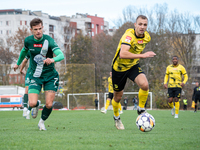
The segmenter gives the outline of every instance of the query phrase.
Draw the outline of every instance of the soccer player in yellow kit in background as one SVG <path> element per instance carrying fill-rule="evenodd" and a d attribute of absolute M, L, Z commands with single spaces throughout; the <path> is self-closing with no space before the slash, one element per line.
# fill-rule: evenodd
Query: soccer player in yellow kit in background
<path fill-rule="evenodd" d="M 102 113 L 106 114 L 107 112 L 108 107 L 110 104 L 110 102 L 113 98 L 113 91 L 112 76 L 112 72 L 110 72 L 110 77 L 108 77 L 108 92 L 109 92 L 106 102 L 105 109 L 101 111 Z M 121 105 L 121 103 L 119 103 L 119 110 L 120 110 L 119 114 L 122 114 L 123 113 Z"/>
<path fill-rule="evenodd" d="M 147 29 L 148 21 L 147 17 L 143 15 L 139 15 L 136 20 L 134 24 L 135 28 L 131 28 L 126 30 L 126 31 L 121 38 L 118 45 L 115 56 L 114 56 L 112 64 L 112 78 L 114 93 L 114 100 L 113 98 L 112 103 L 114 114 L 114 119 L 116 128 L 121 130 L 125 129 L 123 124 L 122 124 L 118 110 L 119 106 L 119 103 L 122 98 L 123 94 L 123 92 L 127 79 L 128 78 L 139 86 L 139 92 L 138 96 L 139 100 L 139 105 L 137 108 L 138 115 L 145 112 L 145 108 L 144 107 L 147 100 L 149 90 L 149 86 L 148 81 L 144 73 L 140 67 L 139 62 L 140 58 L 146 58 L 153 57 L 157 54 L 153 53 L 155 52 L 149 51 L 142 54 L 142 52 L 144 49 L 147 43 L 150 42 L 151 38 L 149 34 L 146 30 Z"/>
<path fill-rule="evenodd" d="M 167 90 L 168 87 L 168 103 L 171 108 L 172 108 L 171 113 L 173 116 L 175 112 L 175 114 L 174 118 L 178 118 L 180 104 L 179 100 L 181 97 L 181 93 L 183 85 L 184 86 L 188 79 L 188 76 L 186 71 L 184 67 L 180 64 L 178 64 L 178 58 L 177 56 L 173 56 L 172 61 L 173 64 L 169 65 L 166 69 L 166 72 L 164 80 L 164 86 Z M 182 74 L 184 77 L 184 81 L 182 81 Z M 174 97 L 175 105 L 174 107 L 173 99 Z M 168 80 L 168 78 L 169 79 L 169 83 Z M 167 84 L 168 81 L 168 85 Z"/>

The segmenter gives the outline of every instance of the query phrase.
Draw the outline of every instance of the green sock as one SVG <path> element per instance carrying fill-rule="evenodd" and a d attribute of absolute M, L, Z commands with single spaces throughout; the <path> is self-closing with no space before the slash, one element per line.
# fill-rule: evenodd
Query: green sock
<path fill-rule="evenodd" d="M 24 94 L 24 107 L 27 107 L 28 99 L 28 94 Z"/>
<path fill-rule="evenodd" d="M 31 108 L 29 105 L 28 110 L 31 111 L 32 107 Z"/>
<path fill-rule="evenodd" d="M 37 103 L 35 107 L 39 106 L 39 101 L 37 101 Z"/>
<path fill-rule="evenodd" d="M 41 116 L 42 120 L 44 120 L 44 121 L 48 118 L 52 111 L 52 107 L 49 109 L 45 108 L 47 107 L 45 105 L 42 111 L 42 115 Z"/>

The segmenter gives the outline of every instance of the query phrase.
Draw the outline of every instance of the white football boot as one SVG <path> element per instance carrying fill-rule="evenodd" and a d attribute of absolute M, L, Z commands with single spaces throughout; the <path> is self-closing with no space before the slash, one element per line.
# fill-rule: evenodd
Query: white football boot
<path fill-rule="evenodd" d="M 171 115 L 174 116 L 175 112 L 175 105 L 174 108 L 171 109 Z"/>
<path fill-rule="evenodd" d="M 123 112 L 124 111 L 120 111 L 119 114 L 122 114 Z"/>
<path fill-rule="evenodd" d="M 24 107 L 23 112 L 23 117 L 26 117 L 27 113 L 27 109 L 28 111 L 27 107 Z"/>
<path fill-rule="evenodd" d="M 146 112 L 145 108 L 140 108 L 142 107 L 137 106 L 137 112 L 139 116 L 141 113 L 145 113 Z"/>
<path fill-rule="evenodd" d="M 106 114 L 107 112 L 107 110 L 103 110 L 100 112 Z"/>
<path fill-rule="evenodd" d="M 36 107 L 32 108 L 32 114 L 31 112 L 32 118 L 36 119 L 35 118 L 37 117 L 40 104 L 42 103 L 40 102 L 42 101 L 38 100 L 39 101 L 39 105 Z"/>
<path fill-rule="evenodd" d="M 174 118 L 178 118 L 178 114 L 175 114 Z"/>
<path fill-rule="evenodd" d="M 115 125 L 118 130 L 124 130 L 125 129 L 124 126 L 121 121 L 120 117 L 117 119 L 116 120 L 114 116 Z"/>
<path fill-rule="evenodd" d="M 40 120 L 38 124 L 39 131 L 40 130 L 41 130 L 45 131 L 46 129 L 44 123 L 45 122 Z"/>

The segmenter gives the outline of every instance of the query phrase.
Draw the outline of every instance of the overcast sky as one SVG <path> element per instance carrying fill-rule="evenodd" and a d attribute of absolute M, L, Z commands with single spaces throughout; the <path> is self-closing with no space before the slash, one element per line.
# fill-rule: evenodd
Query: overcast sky
<path fill-rule="evenodd" d="M 180 12 L 190 12 L 191 14 L 200 15 L 200 0 L 140 0 L 105 0 L 34 0 L 30 1 L 24 0 L 17 0 L 19 1 L 13 0 L 1 0 L 0 7 L 0 9 L 21 9 L 26 10 L 37 11 L 41 10 L 44 13 L 46 13 L 52 16 L 59 16 L 63 15 L 70 16 L 74 15 L 77 13 L 84 13 L 82 14 L 88 13 L 89 15 L 93 15 L 97 14 L 97 16 L 105 18 L 104 19 L 104 20 L 109 22 L 112 27 L 112 22 L 113 20 L 118 18 L 118 17 L 122 16 L 122 12 L 124 8 L 131 5 L 140 7 L 144 7 L 151 8 L 156 4 L 162 4 L 166 3 L 168 6 L 169 11 L 172 10 L 176 9 Z"/>

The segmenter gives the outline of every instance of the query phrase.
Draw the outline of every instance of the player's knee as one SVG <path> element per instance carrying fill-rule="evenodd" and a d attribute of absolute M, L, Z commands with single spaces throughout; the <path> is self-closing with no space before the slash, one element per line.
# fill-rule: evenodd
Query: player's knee
<path fill-rule="evenodd" d="M 147 84 L 146 82 L 141 85 L 141 89 L 145 91 L 149 90 L 149 86 L 147 81 Z"/>
<path fill-rule="evenodd" d="M 47 103 L 45 104 L 47 109 L 53 108 L 52 107 L 52 103 Z"/>
<path fill-rule="evenodd" d="M 116 95 L 114 98 L 115 101 L 118 102 L 122 99 L 122 95 Z"/>
<path fill-rule="evenodd" d="M 31 107 L 35 107 L 37 103 L 37 101 L 35 102 L 29 101 L 29 106 Z"/>

